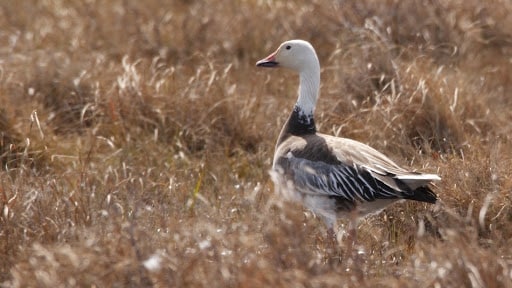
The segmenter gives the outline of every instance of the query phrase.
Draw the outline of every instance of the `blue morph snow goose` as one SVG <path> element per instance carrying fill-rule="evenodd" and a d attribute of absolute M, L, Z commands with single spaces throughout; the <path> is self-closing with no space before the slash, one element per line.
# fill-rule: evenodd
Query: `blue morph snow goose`
<path fill-rule="evenodd" d="M 432 174 L 423 174 L 409 171 L 399 166 L 386 156 L 369 146 L 354 140 L 317 133 L 313 116 L 318 96 L 320 84 L 320 65 L 315 51 L 311 44 L 302 40 L 293 40 L 282 43 L 274 53 L 256 63 L 257 67 L 284 67 L 299 73 L 300 83 L 297 101 L 277 140 L 271 175 L 278 189 L 292 198 L 302 201 L 305 206 L 324 219 L 331 233 L 337 218 L 349 217 L 351 226 L 357 225 L 357 219 L 380 211 L 393 202 L 404 199 L 430 203 L 436 203 L 437 197 L 428 185 L 433 181 L 441 180 L 439 176 Z"/>

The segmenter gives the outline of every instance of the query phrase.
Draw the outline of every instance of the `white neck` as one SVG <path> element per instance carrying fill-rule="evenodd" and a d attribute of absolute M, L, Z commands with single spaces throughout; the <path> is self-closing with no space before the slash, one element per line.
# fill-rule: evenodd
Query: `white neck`
<path fill-rule="evenodd" d="M 319 92 L 320 82 L 320 68 L 318 64 L 316 65 L 310 66 L 308 70 L 300 72 L 300 83 L 297 102 L 296 104 L 305 115 L 312 116 L 314 112 Z"/>

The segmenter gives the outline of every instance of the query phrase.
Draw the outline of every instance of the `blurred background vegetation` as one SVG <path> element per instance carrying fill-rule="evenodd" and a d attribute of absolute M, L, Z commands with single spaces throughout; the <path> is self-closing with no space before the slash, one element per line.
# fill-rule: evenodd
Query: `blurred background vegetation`
<path fill-rule="evenodd" d="M 147 286 L 278 287 L 381 286 L 512 287 L 511 211 L 512 132 L 512 3 L 508 1 L 447 0 L 281 1 L 90 0 L 84 1 L 6 1 L 0 2 L 0 228 L 0 284 L 6 287 L 142 287 Z M 443 180 L 436 189 L 442 202 L 435 207 L 416 203 L 400 203 L 363 222 L 359 229 L 356 258 L 348 258 L 342 242 L 336 249 L 325 243 L 325 226 L 297 203 L 283 203 L 275 193 L 268 176 L 275 140 L 294 102 L 298 83 L 296 75 L 282 70 L 261 70 L 254 67 L 256 61 L 268 55 L 283 41 L 295 38 L 308 40 L 315 46 L 322 66 L 322 89 L 316 116 L 320 131 L 365 142 L 389 155 L 399 163 L 421 171 L 439 173 Z"/>

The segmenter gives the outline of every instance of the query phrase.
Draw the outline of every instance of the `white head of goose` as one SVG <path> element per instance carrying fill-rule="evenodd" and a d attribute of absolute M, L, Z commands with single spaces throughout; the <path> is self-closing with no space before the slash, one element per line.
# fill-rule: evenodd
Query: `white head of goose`
<path fill-rule="evenodd" d="M 272 174 L 276 187 L 289 196 L 302 201 L 304 205 L 323 218 L 332 233 L 337 217 L 349 216 L 352 225 L 357 224 L 357 219 L 366 215 L 378 212 L 390 204 L 402 199 L 413 200 L 435 204 L 437 197 L 428 185 L 433 181 L 440 180 L 439 176 L 432 174 L 423 174 L 410 171 L 400 167 L 382 153 L 364 144 L 354 140 L 317 133 L 313 115 L 317 101 L 320 84 L 320 65 L 315 51 L 311 44 L 302 40 L 292 40 L 282 43 L 274 53 L 256 63 L 257 67 L 285 67 L 299 73 L 300 81 L 298 99 L 292 112 L 284 126 L 277 141 L 273 163 Z"/>

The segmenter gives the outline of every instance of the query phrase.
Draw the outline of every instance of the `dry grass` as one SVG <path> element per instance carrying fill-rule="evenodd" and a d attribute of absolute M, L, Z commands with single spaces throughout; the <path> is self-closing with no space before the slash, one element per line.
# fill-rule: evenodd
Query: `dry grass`
<path fill-rule="evenodd" d="M 0 283 L 5 287 L 184 287 L 328 287 L 332 286 L 391 287 L 512 287 L 512 179 L 512 116 L 510 95 L 512 91 L 512 5 L 507 1 L 356 1 L 235 1 L 97 1 L 4 1 L 0 6 L 0 161 L 2 168 L 0 175 Z M 357 256 L 349 257 L 342 244 L 335 250 L 324 241 L 325 228 L 319 220 L 296 203 L 283 203 L 275 196 L 268 176 L 275 138 L 295 99 L 297 77 L 284 71 L 256 70 L 253 63 L 273 50 L 281 41 L 293 38 L 309 39 L 317 49 L 322 65 L 322 94 L 316 114 L 321 131 L 364 141 L 414 169 L 439 173 L 444 179 L 437 187 L 442 202 L 436 207 L 414 203 L 398 204 L 365 221 L 359 228 Z"/>

